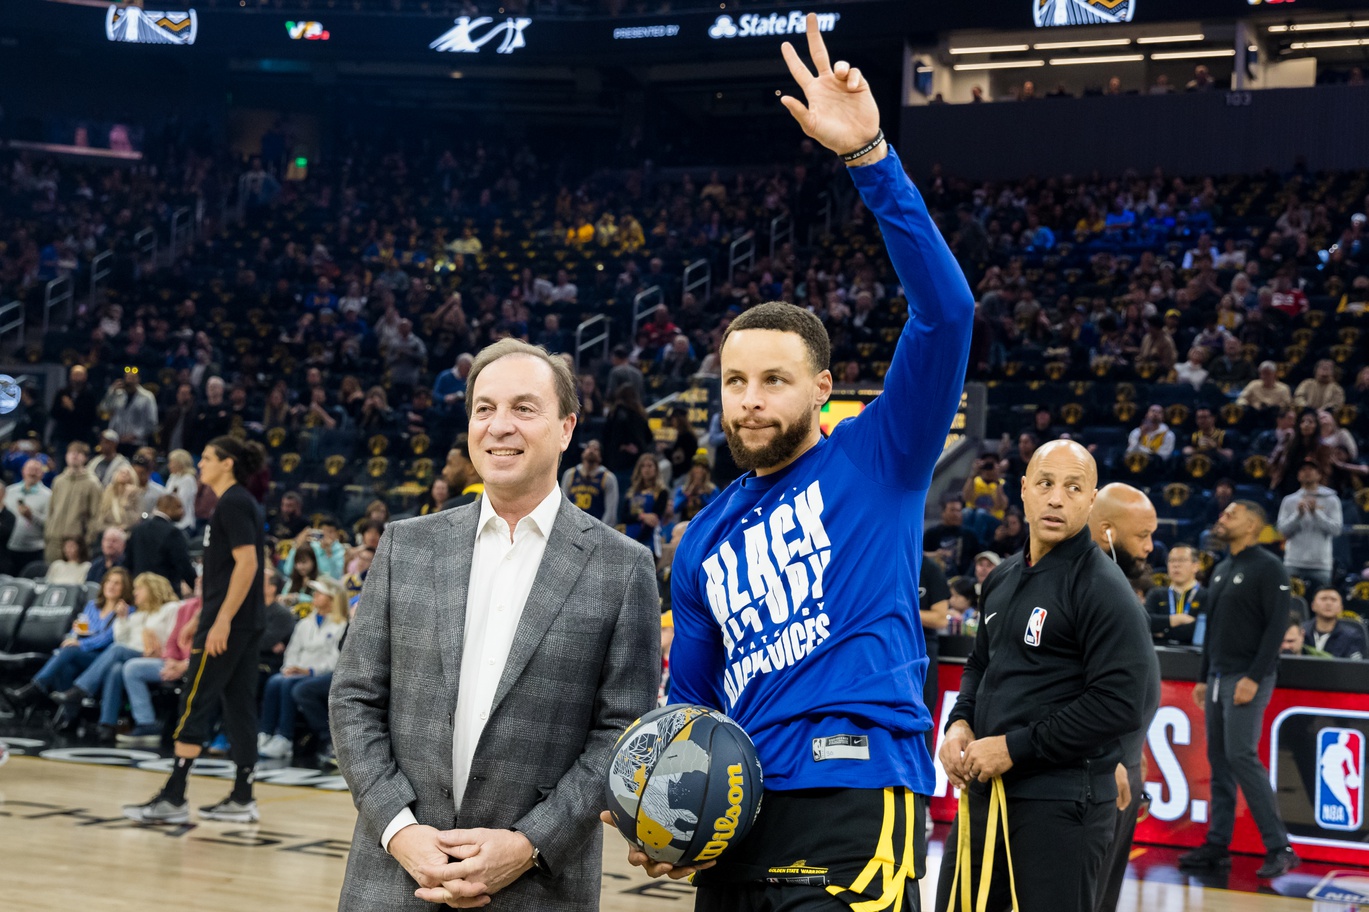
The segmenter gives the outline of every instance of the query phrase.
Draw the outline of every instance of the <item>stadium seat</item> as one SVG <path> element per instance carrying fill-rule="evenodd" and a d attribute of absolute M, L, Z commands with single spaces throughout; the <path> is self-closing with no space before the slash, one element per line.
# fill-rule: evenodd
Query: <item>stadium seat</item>
<path fill-rule="evenodd" d="M 0 653 L 0 677 L 27 677 L 39 668 L 60 645 L 76 614 L 86 602 L 86 584 L 41 584 L 32 588 L 31 602 L 24 614 L 8 650 Z"/>
<path fill-rule="evenodd" d="M 15 634 L 32 599 L 34 585 L 28 580 L 15 580 L 9 577 L 0 577 L 0 651 L 8 651 L 12 647 Z"/>

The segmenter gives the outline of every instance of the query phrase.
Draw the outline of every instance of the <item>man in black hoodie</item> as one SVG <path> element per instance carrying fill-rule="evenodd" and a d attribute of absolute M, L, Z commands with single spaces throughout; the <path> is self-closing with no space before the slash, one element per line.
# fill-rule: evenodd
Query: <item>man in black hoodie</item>
<path fill-rule="evenodd" d="M 1027 551 L 1007 559 L 984 580 L 980 627 L 974 652 L 968 660 L 939 758 L 952 784 L 969 790 L 971 870 L 960 872 L 977 887 L 990 876 L 989 907 L 1010 907 L 1008 852 L 1002 843 L 995 848 L 990 871 L 981 871 L 991 779 L 1003 777 L 1017 897 L 1023 910 L 1093 912 L 1099 871 L 1117 822 L 1115 769 L 1123 759 L 1122 737 L 1141 728 L 1152 644 L 1143 613 L 1117 609 L 1136 600 L 1122 570 L 1092 542 L 1086 523 L 1097 493 L 1097 470 L 1092 456 L 1074 441 L 1048 442 L 1034 454 L 1022 483 L 1022 497 L 1030 531 Z M 944 853 L 936 909 L 949 909 L 956 851 Z M 957 845 L 959 821 L 945 844 Z"/>
<path fill-rule="evenodd" d="M 1211 768 L 1211 808 L 1208 833 L 1204 844 L 1178 858 L 1181 870 L 1208 871 L 1230 866 L 1229 848 L 1236 816 L 1236 788 L 1238 784 L 1260 833 L 1266 852 L 1265 864 L 1256 872 L 1259 878 L 1275 878 L 1300 865 L 1278 811 L 1277 801 L 1258 751 L 1264 713 L 1272 697 L 1281 643 L 1288 626 L 1291 586 L 1287 568 L 1276 555 L 1257 544 L 1267 520 L 1264 509 L 1252 501 L 1235 501 L 1226 508 L 1213 527 L 1212 536 L 1227 545 L 1230 554 L 1212 573 L 1208 599 L 1210 619 L 1203 647 L 1201 678 L 1194 691 L 1195 701 L 1205 709 L 1208 760 Z"/>

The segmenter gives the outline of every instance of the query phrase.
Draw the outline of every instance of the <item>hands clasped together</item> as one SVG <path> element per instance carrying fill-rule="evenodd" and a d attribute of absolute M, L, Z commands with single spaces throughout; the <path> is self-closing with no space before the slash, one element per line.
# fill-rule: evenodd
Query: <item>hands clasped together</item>
<path fill-rule="evenodd" d="M 489 829 L 457 829 L 441 831 L 429 826 L 415 824 L 401 829 L 390 841 L 389 850 L 419 886 L 414 895 L 428 902 L 456 908 L 478 908 L 489 904 L 493 895 L 509 885 L 533 867 L 533 847 L 527 837 L 517 831 Z"/>
<path fill-rule="evenodd" d="M 954 723 L 948 731 L 939 753 L 939 758 L 950 782 L 957 788 L 965 788 L 970 781 L 988 782 L 1011 769 L 1013 764 L 1004 736 L 998 736 L 976 739 L 973 730 L 962 720 Z"/>

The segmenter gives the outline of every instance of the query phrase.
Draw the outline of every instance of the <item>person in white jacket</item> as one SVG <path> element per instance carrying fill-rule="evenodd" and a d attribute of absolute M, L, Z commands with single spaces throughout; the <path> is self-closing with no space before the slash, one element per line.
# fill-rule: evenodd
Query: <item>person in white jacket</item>
<path fill-rule="evenodd" d="M 1299 577 L 1305 582 L 1309 593 L 1330 585 L 1333 568 L 1333 541 L 1343 530 L 1342 506 L 1336 492 L 1322 484 L 1322 473 L 1319 465 L 1310 459 L 1297 468 L 1300 489 L 1285 497 L 1280 506 L 1277 524 L 1278 531 L 1286 540 L 1284 563 L 1290 575 Z"/>
<path fill-rule="evenodd" d="M 63 719 L 69 717 L 86 699 L 98 696 L 100 704 L 99 735 L 101 741 L 113 741 L 124 699 L 123 664 L 130 660 L 158 653 L 174 621 L 180 604 L 168 580 L 158 574 L 142 573 L 133 580 L 133 606 L 120 602 L 116 605 L 113 626 L 113 642 L 75 682 L 70 690 L 52 694 L 52 698 L 64 707 Z"/>
<path fill-rule="evenodd" d="M 293 752 L 296 707 L 293 694 L 296 687 L 311 677 L 332 672 L 338 662 L 342 639 L 347 626 L 347 599 L 342 585 L 332 578 L 324 577 L 307 583 L 313 592 L 312 612 L 297 624 L 284 654 L 282 670 L 267 679 L 259 725 L 258 752 L 262 757 L 275 759 L 287 757 Z"/>

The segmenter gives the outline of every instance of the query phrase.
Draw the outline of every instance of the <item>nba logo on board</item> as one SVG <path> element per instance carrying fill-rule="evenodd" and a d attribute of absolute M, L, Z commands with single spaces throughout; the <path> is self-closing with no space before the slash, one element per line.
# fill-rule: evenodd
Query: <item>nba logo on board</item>
<path fill-rule="evenodd" d="M 1047 614 L 1047 610 L 1036 606 L 1030 616 L 1023 641 L 1030 646 L 1038 646 L 1041 641 L 1042 631 Z"/>
<path fill-rule="evenodd" d="M 1317 734 L 1317 776 L 1315 794 L 1315 820 L 1321 828 L 1339 830 L 1358 830 L 1363 819 L 1363 770 L 1365 755 L 1364 735 L 1360 731 L 1342 728 L 1323 728 Z"/>

